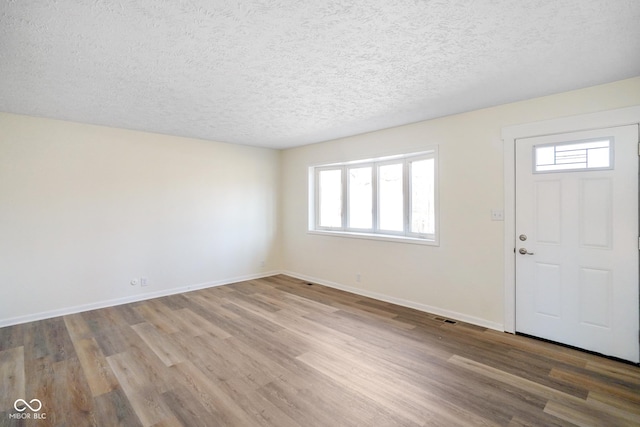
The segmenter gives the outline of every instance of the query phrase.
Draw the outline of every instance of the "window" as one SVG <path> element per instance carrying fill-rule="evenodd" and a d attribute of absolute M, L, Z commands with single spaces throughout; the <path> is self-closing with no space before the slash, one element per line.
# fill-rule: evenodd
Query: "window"
<path fill-rule="evenodd" d="M 320 208 L 318 225 L 321 227 L 330 228 L 340 227 L 342 219 L 342 172 L 336 168 L 331 170 L 322 170 L 319 174 L 319 194 L 318 203 Z"/>
<path fill-rule="evenodd" d="M 310 176 L 313 180 L 312 190 L 310 231 L 359 237 L 407 240 L 416 243 L 437 244 L 437 150 L 432 150 L 421 153 L 361 161 L 310 167 Z"/>
<path fill-rule="evenodd" d="M 535 173 L 546 172 L 571 171 L 590 169 L 610 169 L 612 156 L 610 151 L 613 149 L 612 138 L 604 138 L 602 139 L 571 142 L 559 144 L 534 146 L 534 151 L 535 165 L 534 169 Z"/>

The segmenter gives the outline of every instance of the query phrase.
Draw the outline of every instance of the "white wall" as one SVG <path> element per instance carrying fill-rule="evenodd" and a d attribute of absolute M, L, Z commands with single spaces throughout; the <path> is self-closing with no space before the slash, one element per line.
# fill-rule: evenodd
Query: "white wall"
<path fill-rule="evenodd" d="M 270 274 L 283 268 L 291 274 L 496 328 L 503 325 L 503 223 L 490 221 L 490 209 L 503 207 L 503 151 L 500 133 L 504 126 L 640 104 L 640 77 L 615 83 L 467 113 L 280 152 L 270 150 L 0 113 L 0 326 L 77 310 L 146 298 L 150 296 Z M 440 151 L 440 247 L 436 247 L 308 234 L 308 165 L 420 150 L 437 143 Z M 130 286 L 129 280 L 143 275 L 149 277 L 150 287 Z"/>
<path fill-rule="evenodd" d="M 282 158 L 282 194 L 283 260 L 286 271 L 296 276 L 347 289 L 498 329 L 503 326 L 503 222 L 490 221 L 491 208 L 503 209 L 503 148 L 500 131 L 504 126 L 618 108 L 640 104 L 640 77 L 614 83 L 471 112 L 284 151 Z M 309 165 L 368 158 L 396 153 L 417 151 L 434 144 L 439 145 L 440 189 L 440 247 L 308 234 L 308 169 Z M 356 281 L 356 273 L 361 273 L 361 282 Z"/>
<path fill-rule="evenodd" d="M 145 298 L 155 294 L 170 293 L 182 288 L 221 283 L 267 274 L 281 267 L 278 233 L 279 177 L 279 156 L 278 151 L 0 113 L 0 326 L 86 308 Z M 149 280 L 149 287 L 130 286 L 130 280 L 145 275 Z"/>

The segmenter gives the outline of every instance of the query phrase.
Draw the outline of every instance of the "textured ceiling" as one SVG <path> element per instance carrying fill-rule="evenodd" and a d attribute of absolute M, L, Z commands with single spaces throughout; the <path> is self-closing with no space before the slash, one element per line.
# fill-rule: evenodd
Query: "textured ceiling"
<path fill-rule="evenodd" d="M 353 1 L 251 0 L 241 1 L 219 0 L 0 0 L 0 111 L 243 144 L 279 148 L 301 145 L 640 75 L 640 0 L 357 0 Z"/>

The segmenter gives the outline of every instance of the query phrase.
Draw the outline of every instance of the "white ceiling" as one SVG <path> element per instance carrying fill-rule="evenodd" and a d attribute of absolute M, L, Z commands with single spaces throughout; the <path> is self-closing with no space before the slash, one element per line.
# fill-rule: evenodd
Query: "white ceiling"
<path fill-rule="evenodd" d="M 640 75 L 640 0 L 331 0 L 323 1 L 281 0 L 210 1 L 200 0 L 0 0 L 0 111 L 243 144 L 279 148 L 301 145 L 617 80 Z"/>

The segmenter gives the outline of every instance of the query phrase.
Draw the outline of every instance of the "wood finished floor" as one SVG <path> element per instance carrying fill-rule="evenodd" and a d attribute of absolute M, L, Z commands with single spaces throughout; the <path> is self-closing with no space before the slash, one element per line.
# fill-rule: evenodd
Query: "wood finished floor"
<path fill-rule="evenodd" d="M 0 329 L 0 425 L 5 426 L 244 426 L 557 426 L 640 426 L 640 368 L 543 342 L 461 323 L 447 324 L 432 315 L 286 277 L 276 276 L 9 327 Z M 10 418 L 16 398 L 41 400 L 45 420 L 18 420 Z"/>

